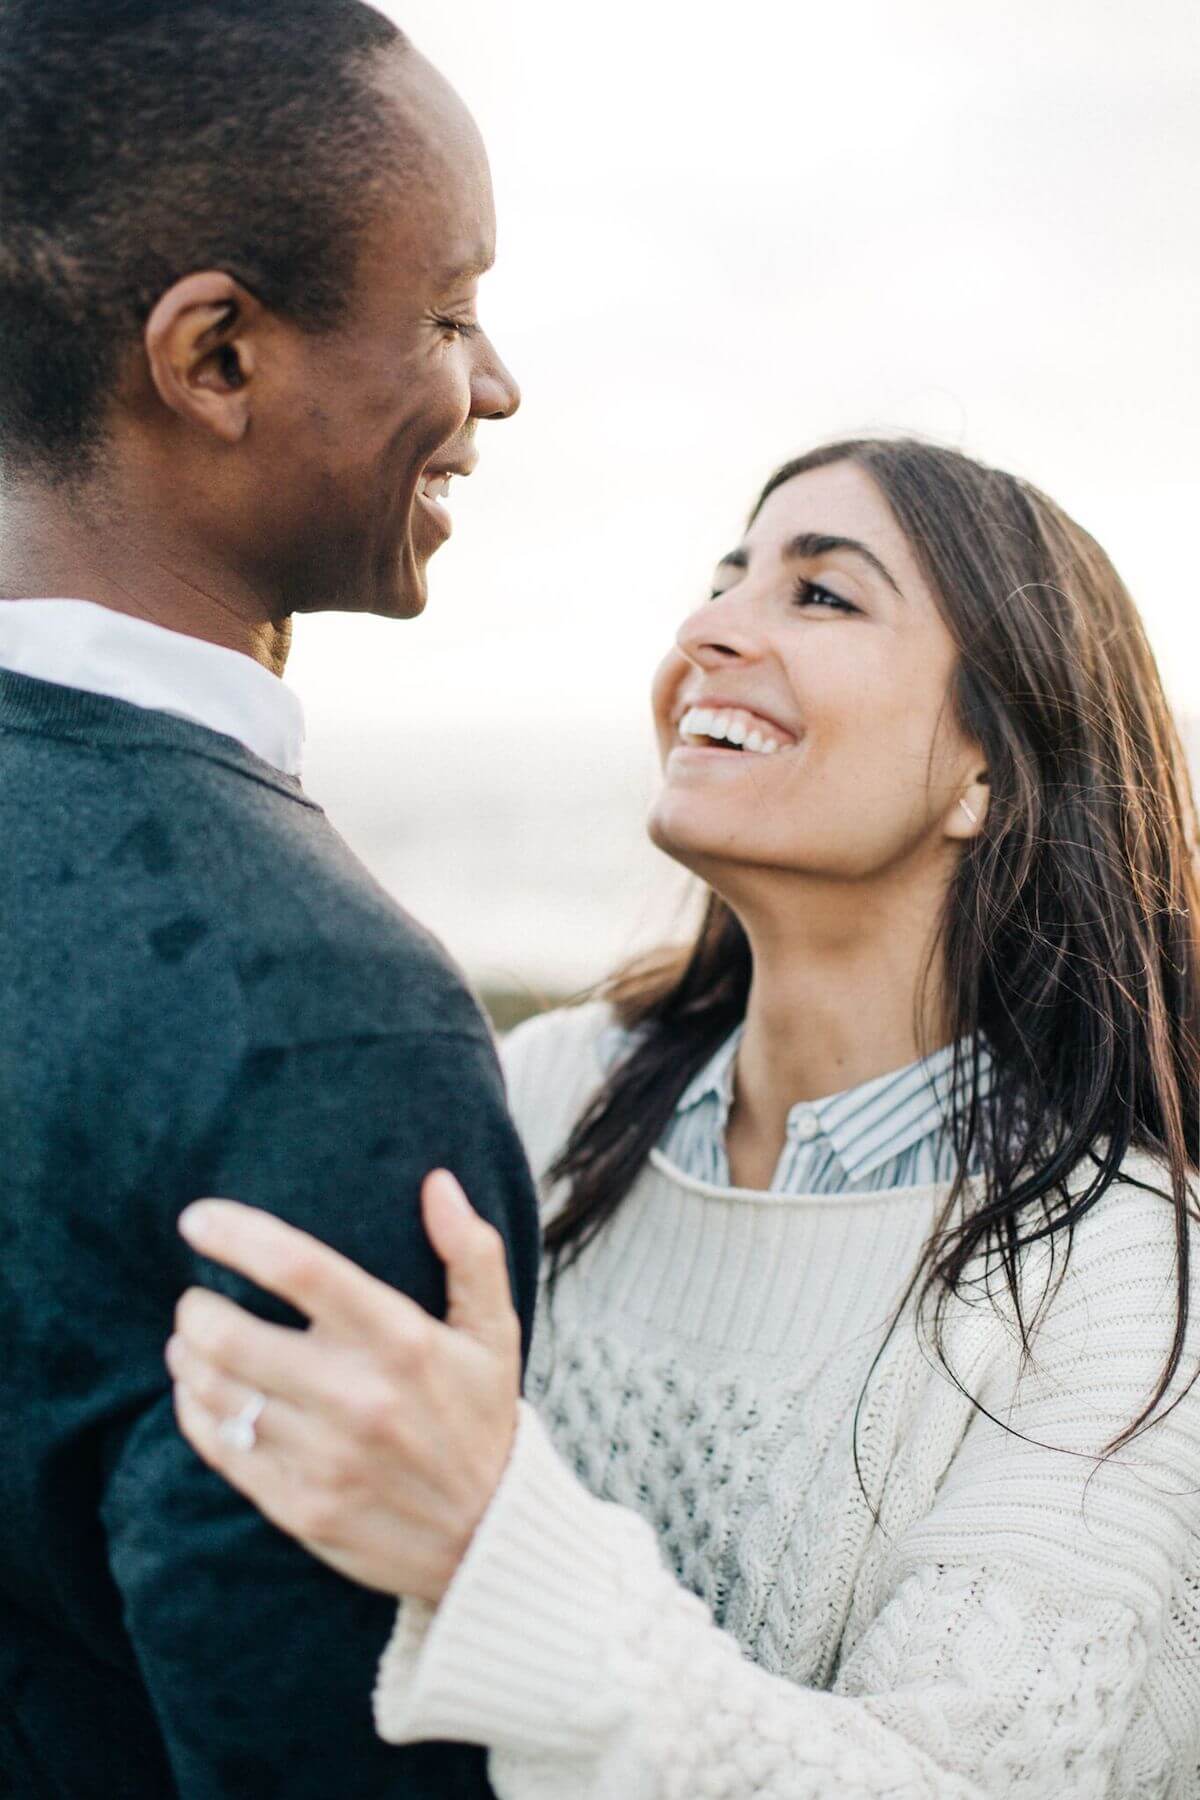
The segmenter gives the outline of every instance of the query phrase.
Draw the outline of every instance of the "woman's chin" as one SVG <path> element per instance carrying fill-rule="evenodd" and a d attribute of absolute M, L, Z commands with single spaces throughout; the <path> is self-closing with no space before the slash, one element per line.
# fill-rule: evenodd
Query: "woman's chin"
<path fill-rule="evenodd" d="M 653 804 L 646 820 L 647 837 L 656 848 L 728 898 L 743 891 L 743 878 L 755 890 L 766 875 L 774 886 L 781 875 L 802 874 L 809 871 L 811 845 L 779 838 L 768 829 L 767 822 L 731 799 L 727 806 L 689 791 L 675 790 L 667 783 Z"/>
<path fill-rule="evenodd" d="M 696 805 L 690 800 L 684 803 L 668 791 L 658 797 L 647 820 L 647 835 L 657 849 L 694 872 L 701 872 L 702 866 L 738 857 L 735 845 L 738 834 L 737 821 L 729 817 L 724 822 L 712 816 L 713 809 L 707 808 L 708 817 L 698 817 Z"/>

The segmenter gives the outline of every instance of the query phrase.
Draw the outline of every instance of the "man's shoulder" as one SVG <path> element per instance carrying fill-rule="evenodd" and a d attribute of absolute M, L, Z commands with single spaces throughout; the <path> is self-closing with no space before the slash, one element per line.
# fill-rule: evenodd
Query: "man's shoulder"
<path fill-rule="evenodd" d="M 437 940 L 380 886 L 311 799 L 266 767 L 158 749 L 96 753 L 70 744 L 55 764 L 53 787 L 46 769 L 47 804 L 34 810 L 20 803 L 31 779 L 20 774 L 2 812 L 13 828 L 0 898 L 10 950 L 36 959 L 50 945 L 76 991 L 106 986 L 126 1021 L 144 1013 L 149 1031 L 208 1032 L 268 1044 L 336 1037 L 445 1031 L 485 1037 L 487 1028 L 460 973 Z"/>
<path fill-rule="evenodd" d="M 337 907 L 324 906 L 319 928 L 300 911 L 277 923 L 276 931 L 237 931 L 223 951 L 244 1003 L 250 1035 L 259 1043 L 306 1041 L 343 1036 L 427 1037 L 432 1034 L 490 1040 L 489 1028 L 466 979 L 439 941 L 395 902 L 348 890 Z"/>

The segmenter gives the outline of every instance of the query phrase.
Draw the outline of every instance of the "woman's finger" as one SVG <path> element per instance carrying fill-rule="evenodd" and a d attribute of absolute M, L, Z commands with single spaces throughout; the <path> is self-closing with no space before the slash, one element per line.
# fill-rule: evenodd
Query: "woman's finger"
<path fill-rule="evenodd" d="M 173 1398 L 180 1431 L 199 1457 L 274 1523 L 347 1578 L 392 1596 L 409 1592 L 437 1604 L 452 1570 L 446 1567 L 444 1508 L 438 1495 L 420 1504 L 414 1520 L 389 1505 L 381 1509 L 361 1497 L 348 1499 L 345 1479 L 329 1473 L 328 1460 L 309 1449 L 294 1456 L 265 1440 L 248 1450 L 230 1446 L 220 1433 L 220 1421 L 184 1384 L 176 1383 Z"/>
<path fill-rule="evenodd" d="M 193 1203 L 180 1215 L 179 1230 L 190 1245 L 205 1257 L 228 1266 L 289 1303 L 308 1318 L 355 1337 L 368 1337 L 390 1328 L 406 1308 L 421 1318 L 426 1317 L 415 1303 L 312 1236 L 266 1212 L 227 1199 L 208 1199 Z"/>
<path fill-rule="evenodd" d="M 299 1331 L 268 1324 L 224 1296 L 193 1288 L 182 1296 L 176 1308 L 175 1359 L 190 1355 L 188 1383 L 199 1392 L 203 1382 L 224 1378 L 266 1395 L 274 1405 L 287 1403 L 300 1418 L 335 1428 L 369 1418 L 368 1430 L 391 1413 L 395 1404 L 391 1384 L 377 1372 L 380 1356 L 407 1365 L 420 1351 L 429 1332 L 442 1329 L 419 1308 L 400 1309 L 385 1332 L 363 1347 L 322 1336 L 312 1330 Z"/>
<path fill-rule="evenodd" d="M 289 1457 L 264 1433 L 249 1450 L 230 1444 L 220 1431 L 223 1417 L 212 1412 L 185 1384 L 176 1382 L 173 1397 L 176 1419 L 182 1433 L 201 1459 L 283 1529 L 316 1539 L 320 1523 L 313 1507 L 303 1508 L 303 1483 Z M 334 1515 L 331 1508 L 328 1522 L 332 1527 Z"/>
<path fill-rule="evenodd" d="M 185 1386 L 213 1417 L 219 1419 L 235 1419 L 257 1398 L 261 1398 L 261 1391 L 229 1376 L 192 1352 L 182 1338 L 176 1334 L 168 1343 L 164 1359 L 174 1381 Z M 265 1407 L 256 1425 L 265 1424 Z"/>
<path fill-rule="evenodd" d="M 507 1357 L 519 1354 L 519 1327 L 513 1303 L 503 1241 L 496 1229 L 475 1212 L 457 1179 L 445 1169 L 432 1171 L 423 1182 L 422 1203 L 426 1226 L 432 1245 L 446 1265 L 447 1322 Z"/>
<path fill-rule="evenodd" d="M 175 1383 L 184 1387 L 217 1422 L 237 1419 L 254 1401 L 263 1402 L 255 1420 L 256 1441 L 267 1442 L 288 1453 L 308 1450 L 313 1436 L 313 1427 L 309 1418 L 288 1400 L 230 1376 L 193 1352 L 180 1336 L 176 1335 L 168 1342 L 165 1361 Z"/>
<path fill-rule="evenodd" d="M 229 1376 L 267 1392 L 288 1392 L 301 1381 L 310 1386 L 312 1373 L 322 1369 L 321 1358 L 312 1356 L 308 1332 L 278 1326 L 258 1318 L 225 1296 L 203 1288 L 191 1288 L 180 1297 L 175 1310 L 175 1338 L 195 1356 Z"/>

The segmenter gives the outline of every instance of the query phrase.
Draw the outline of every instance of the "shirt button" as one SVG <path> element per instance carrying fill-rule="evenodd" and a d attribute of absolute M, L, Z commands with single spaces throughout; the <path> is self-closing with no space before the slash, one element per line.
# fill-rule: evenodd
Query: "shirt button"
<path fill-rule="evenodd" d="M 810 1141 L 819 1135 L 821 1127 L 819 1119 L 816 1113 L 809 1109 L 800 1109 L 795 1116 L 795 1126 L 796 1134 L 802 1141 Z"/>

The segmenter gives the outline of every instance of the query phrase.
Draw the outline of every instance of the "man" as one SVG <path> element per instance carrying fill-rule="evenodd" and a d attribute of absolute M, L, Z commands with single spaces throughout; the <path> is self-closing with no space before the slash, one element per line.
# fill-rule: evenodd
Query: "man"
<path fill-rule="evenodd" d="M 176 1430 L 162 1357 L 176 1297 L 202 1270 L 175 1232 L 179 1209 L 197 1195 L 228 1192 L 304 1224 L 435 1310 L 445 1295 L 418 1217 L 419 1180 L 431 1166 L 449 1165 L 504 1235 L 527 1338 L 537 1264 L 534 1202 L 483 1019 L 437 947 L 371 883 L 298 783 L 298 708 L 280 681 L 294 613 L 335 608 L 410 618 L 425 605 L 425 563 L 450 530 L 440 495 L 474 464 L 476 422 L 510 416 L 519 395 L 474 317 L 475 283 L 494 252 L 485 154 L 461 102 L 383 17 L 355 0 L 6 0 L 0 9 L 0 1215 L 0 1790 L 33 1800 L 244 1800 L 478 1796 L 487 1792 L 482 1754 L 459 1745 L 392 1750 L 374 1737 L 366 1695 L 393 1617 L 390 1601 L 338 1580 L 268 1526 L 198 1461 Z"/>

